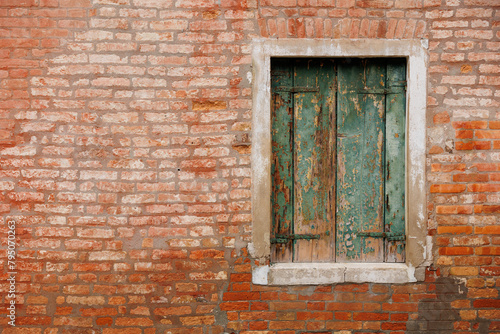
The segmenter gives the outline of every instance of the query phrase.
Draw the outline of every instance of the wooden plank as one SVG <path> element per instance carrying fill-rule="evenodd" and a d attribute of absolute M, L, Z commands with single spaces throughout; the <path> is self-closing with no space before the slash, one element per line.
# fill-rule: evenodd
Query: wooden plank
<path fill-rule="evenodd" d="M 359 235 L 360 231 L 383 232 L 384 157 L 384 118 L 385 114 L 384 95 L 379 93 L 384 91 L 385 85 L 385 67 L 378 60 L 364 60 L 356 59 L 339 66 L 338 74 L 339 86 L 337 125 L 337 255 L 337 261 L 346 262 L 383 262 L 384 256 L 383 239 Z"/>
<path fill-rule="evenodd" d="M 359 220 L 361 222 L 360 231 L 384 232 L 384 200 L 385 132 L 385 95 L 380 93 L 363 93 L 361 100 L 361 105 L 364 120 L 362 164 L 361 190 L 361 216 Z M 386 70 L 384 61 L 369 59 L 362 62 L 365 86 L 369 90 L 380 91 L 385 89 Z M 384 262 L 384 238 L 366 237 L 361 237 L 361 262 Z"/>
<path fill-rule="evenodd" d="M 357 91 L 363 88 L 363 72 L 359 62 L 353 60 L 355 64 L 343 62 L 337 65 L 337 79 L 338 83 L 337 90 L 337 140 L 336 152 L 337 156 L 336 171 L 337 176 L 336 197 L 336 262 L 352 262 L 360 259 L 361 249 L 361 239 L 355 235 L 360 224 L 358 220 L 361 214 L 360 207 L 359 189 L 361 185 L 361 168 L 362 160 L 363 128 L 361 102 Z"/>
<path fill-rule="evenodd" d="M 385 210 L 385 231 L 405 235 L 405 138 L 406 114 L 405 110 L 406 102 L 406 92 L 404 88 L 404 83 L 406 79 L 406 61 L 403 59 L 395 59 L 388 62 L 387 69 L 387 84 L 389 91 L 394 92 L 387 95 L 386 100 L 386 151 L 385 162 L 386 166 L 385 179 L 385 191 L 386 197 Z M 386 262 L 405 262 L 405 241 L 394 241 L 386 240 L 385 243 Z"/>
<path fill-rule="evenodd" d="M 319 172 L 323 195 L 325 199 L 325 217 L 326 223 L 317 230 L 321 237 L 314 245 L 317 250 L 313 254 L 320 254 L 319 250 L 325 250 L 322 256 L 315 256 L 312 262 L 320 262 L 322 261 L 335 262 L 335 217 L 336 175 L 335 171 L 336 157 L 336 88 L 336 66 L 334 60 L 324 60 L 318 70 L 318 86 L 320 89 L 319 97 L 321 110 L 319 120 L 322 127 L 322 132 L 317 132 L 317 144 L 322 153 L 322 159 Z"/>
<path fill-rule="evenodd" d="M 276 235 L 287 235 L 293 233 L 293 146 L 293 135 L 292 131 L 293 123 L 293 117 L 292 96 L 290 92 L 284 91 L 276 92 L 276 87 L 281 86 L 292 86 L 292 74 L 289 60 L 277 59 L 273 59 L 271 64 L 272 116 L 272 163 L 271 167 L 272 183 L 272 192 L 271 196 L 272 206 L 272 223 L 271 238 L 275 238 Z M 271 244 L 271 262 L 292 262 L 292 250 L 293 242 L 291 241 L 285 244 L 277 243 Z"/>
<path fill-rule="evenodd" d="M 333 203 L 332 198 L 334 186 L 334 176 L 332 170 L 334 159 L 334 151 L 332 130 L 334 101 L 333 84 L 335 76 L 333 63 L 328 60 L 314 59 L 298 60 L 295 66 L 294 87 L 302 87 L 303 92 L 297 91 L 294 98 L 294 175 L 295 179 L 294 198 L 295 213 L 294 220 L 294 233 L 301 235 L 317 234 L 321 235 L 321 239 L 300 239 L 295 241 L 294 252 L 294 262 L 320 262 L 333 260 Z M 314 92 L 315 88 L 319 88 L 320 92 Z"/>

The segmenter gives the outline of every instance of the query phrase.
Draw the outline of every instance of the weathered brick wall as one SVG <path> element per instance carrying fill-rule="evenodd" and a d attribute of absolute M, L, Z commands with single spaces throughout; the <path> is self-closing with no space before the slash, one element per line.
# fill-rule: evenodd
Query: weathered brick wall
<path fill-rule="evenodd" d="M 500 5 L 496 0 L 0 0 L 0 179 L 2 224 L 0 263 L 3 267 L 0 315 L 1 333 L 108 333 L 194 333 L 239 332 L 292 334 L 305 332 L 380 333 L 484 333 L 500 331 L 499 289 L 500 93 Z M 268 287 L 251 285 L 252 260 L 245 249 L 251 237 L 250 171 L 251 85 L 251 39 L 258 37 L 281 38 L 428 38 L 430 60 L 428 98 L 428 227 L 434 243 L 434 264 L 429 268 L 425 282 L 401 285 L 353 284 L 313 287 Z M 7 324 L 7 219 L 17 222 L 17 328 Z"/>

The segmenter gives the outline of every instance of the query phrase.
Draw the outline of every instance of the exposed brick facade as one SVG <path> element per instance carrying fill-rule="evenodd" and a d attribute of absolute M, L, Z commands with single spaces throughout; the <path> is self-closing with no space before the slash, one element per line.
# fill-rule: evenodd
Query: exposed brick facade
<path fill-rule="evenodd" d="M 2 214 L 0 263 L 4 272 L 1 278 L 0 333 L 45 334 L 79 333 L 128 334 L 212 334 L 236 332 L 251 334 L 291 334 L 307 332 L 372 333 L 500 333 L 500 225 L 500 4 L 498 0 L 0 0 L 0 210 Z M 252 98 L 251 93 L 251 40 L 257 37 L 280 38 L 348 38 L 429 39 L 428 128 L 428 230 L 433 239 L 434 264 L 428 269 L 425 282 L 406 284 L 342 284 L 312 287 L 271 287 L 251 285 L 252 261 L 246 247 L 252 236 L 250 140 Z M 7 325 L 7 221 L 11 218 L 17 222 L 17 327 Z"/>

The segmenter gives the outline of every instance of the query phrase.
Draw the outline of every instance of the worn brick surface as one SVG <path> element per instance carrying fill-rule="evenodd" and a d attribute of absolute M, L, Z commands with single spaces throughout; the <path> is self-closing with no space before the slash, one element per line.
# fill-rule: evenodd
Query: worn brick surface
<path fill-rule="evenodd" d="M 245 334 L 352 333 L 500 333 L 499 289 L 500 249 L 500 7 L 498 0 L 1 0 L 0 5 L 0 189 L 2 221 L 0 263 L 6 273 L 6 220 L 17 221 L 17 328 L 8 327 L 6 294 L 1 293 L 0 334 L 94 333 L 113 334 L 210 334 L 238 332 Z M 251 187 L 250 140 L 252 99 L 251 92 L 251 39 L 256 38 L 348 38 L 429 39 L 428 125 L 427 167 L 428 229 L 433 241 L 434 263 L 427 270 L 425 282 L 401 285 L 383 284 L 345 284 L 315 287 L 267 287 L 251 285 L 251 268 L 255 263 L 245 248 L 251 237 Z M 1 292 L 8 291 L 6 274 L 0 276 Z"/>

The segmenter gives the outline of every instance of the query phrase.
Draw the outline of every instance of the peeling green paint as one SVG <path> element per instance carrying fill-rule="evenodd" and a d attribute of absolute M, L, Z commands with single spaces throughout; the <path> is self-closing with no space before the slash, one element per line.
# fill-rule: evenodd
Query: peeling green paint
<path fill-rule="evenodd" d="M 273 162 L 272 166 L 273 262 L 308 262 L 320 259 L 342 262 L 404 262 L 404 211 L 405 95 L 405 61 L 400 59 L 275 59 L 272 63 L 272 138 Z"/>

